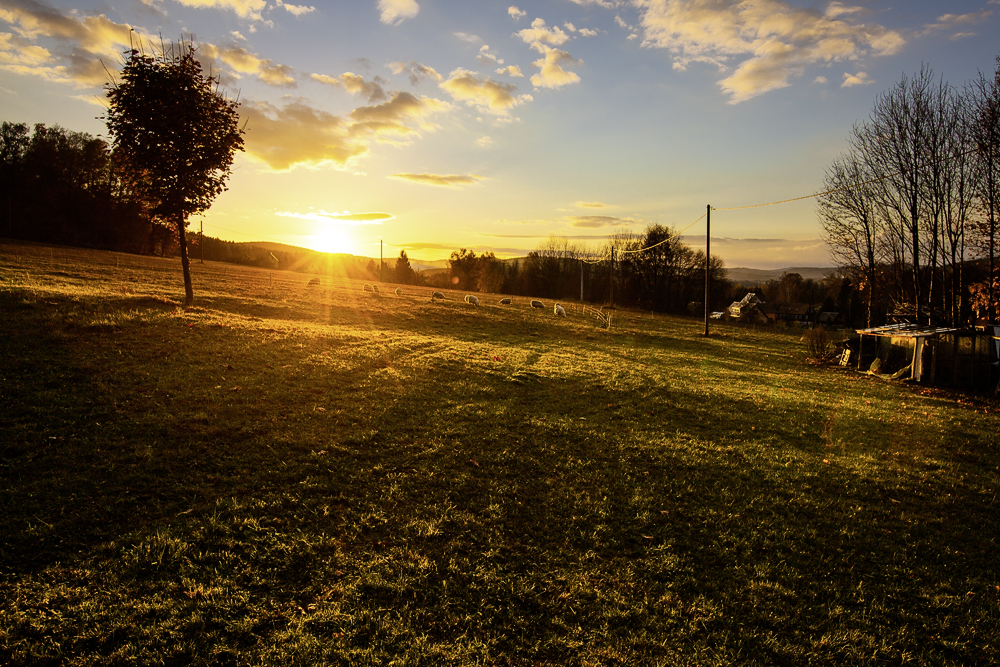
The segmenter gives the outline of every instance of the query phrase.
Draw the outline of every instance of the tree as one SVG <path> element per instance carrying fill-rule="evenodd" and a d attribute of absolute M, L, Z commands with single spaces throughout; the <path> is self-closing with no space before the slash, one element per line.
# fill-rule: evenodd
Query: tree
<path fill-rule="evenodd" d="M 990 79 L 980 73 L 978 78 L 972 82 L 967 93 L 970 99 L 971 128 L 972 140 L 976 148 L 976 159 L 979 168 L 978 197 L 983 217 L 974 227 L 973 241 L 988 260 L 988 272 L 986 281 L 980 288 L 980 301 L 991 324 L 996 322 L 998 302 L 1000 298 L 996 285 L 1000 282 L 996 260 L 997 249 L 996 244 L 998 220 L 1000 216 L 1000 57 L 998 57 L 996 71 Z"/>
<path fill-rule="evenodd" d="M 134 191 L 147 205 L 153 218 L 166 224 L 176 235 L 180 248 L 187 306 L 194 303 L 185 232 L 190 215 L 206 211 L 216 196 L 226 189 L 225 182 L 230 174 L 235 152 L 243 149 L 243 132 L 239 127 L 238 102 L 228 99 L 218 91 L 218 77 L 204 75 L 191 44 L 173 45 L 156 55 L 147 55 L 136 49 L 125 52 L 126 58 L 118 80 L 107 84 L 108 109 L 105 118 L 112 144 L 113 158 L 121 173 L 132 182 Z"/>
<path fill-rule="evenodd" d="M 397 259 L 394 271 L 395 282 L 402 284 L 412 284 L 416 282 L 415 272 L 411 266 L 405 250 L 401 250 L 400 255 Z"/>

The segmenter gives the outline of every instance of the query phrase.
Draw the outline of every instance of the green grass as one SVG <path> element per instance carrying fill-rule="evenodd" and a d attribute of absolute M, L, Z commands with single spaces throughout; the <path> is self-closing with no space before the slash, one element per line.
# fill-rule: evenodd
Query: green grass
<path fill-rule="evenodd" d="M 811 365 L 798 334 L 717 326 L 707 340 L 698 321 L 620 313 L 608 332 L 570 306 L 566 321 L 528 308 L 524 298 L 507 307 L 431 302 L 429 289 L 404 287 L 403 297 L 365 295 L 358 283 L 327 277 L 315 288 L 306 276 L 194 263 L 197 308 L 182 310 L 179 269 L 174 261 L 34 246 L 2 245 L 0 260 L 0 663 L 14 665 L 222 664 L 317 665 L 995 664 L 1000 661 L 1000 561 L 998 514 L 1000 443 L 996 403 Z"/>

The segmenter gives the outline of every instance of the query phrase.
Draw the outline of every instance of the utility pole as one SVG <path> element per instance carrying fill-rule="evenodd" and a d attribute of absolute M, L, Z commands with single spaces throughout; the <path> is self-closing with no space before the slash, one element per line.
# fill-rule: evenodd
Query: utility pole
<path fill-rule="evenodd" d="M 710 284 L 710 214 L 712 207 L 709 205 L 706 206 L 706 249 L 705 272 L 704 322 L 705 326 L 704 334 L 707 338 L 709 334 L 709 306 Z"/>
<path fill-rule="evenodd" d="M 203 217 L 200 221 L 200 236 L 199 240 L 200 252 L 200 263 L 204 264 L 204 246 L 203 223 Z"/>
<path fill-rule="evenodd" d="M 615 249 L 613 245 L 611 248 L 610 265 L 610 269 L 609 274 L 610 278 L 609 283 L 609 306 L 613 307 L 613 289 L 614 261 L 614 257 Z"/>
<path fill-rule="evenodd" d="M 580 300 L 582 304 L 584 297 L 584 262 L 581 258 L 580 263 Z"/>
<path fill-rule="evenodd" d="M 383 241 L 380 237 L 380 257 L 379 274 L 380 278 L 379 279 L 380 283 L 384 282 L 383 277 Z"/>

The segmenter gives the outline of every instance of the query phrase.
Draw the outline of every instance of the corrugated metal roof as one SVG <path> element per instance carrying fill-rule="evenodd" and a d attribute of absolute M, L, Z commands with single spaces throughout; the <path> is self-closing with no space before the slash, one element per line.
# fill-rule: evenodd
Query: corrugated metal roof
<path fill-rule="evenodd" d="M 862 334 L 881 336 L 902 337 L 910 337 L 914 338 L 935 336 L 941 334 L 953 333 L 960 330 L 956 328 L 950 328 L 926 326 L 904 323 L 899 324 L 889 325 L 857 331 L 857 333 Z"/>

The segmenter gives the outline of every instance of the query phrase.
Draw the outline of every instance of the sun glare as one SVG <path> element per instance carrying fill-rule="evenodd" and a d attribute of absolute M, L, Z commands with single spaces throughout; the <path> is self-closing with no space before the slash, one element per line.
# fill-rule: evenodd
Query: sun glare
<path fill-rule="evenodd" d="M 317 230 L 314 235 L 310 237 L 310 247 L 316 251 L 328 253 L 349 253 L 352 243 L 344 229 L 328 226 Z"/>

